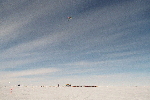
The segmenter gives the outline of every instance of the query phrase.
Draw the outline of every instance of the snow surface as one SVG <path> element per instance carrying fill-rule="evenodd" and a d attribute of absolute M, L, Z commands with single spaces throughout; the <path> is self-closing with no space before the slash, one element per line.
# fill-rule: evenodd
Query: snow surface
<path fill-rule="evenodd" d="M 0 87 L 0 100 L 150 100 L 150 87 L 56 87 L 44 86 L 46 87 L 35 86 L 23 87 L 25 86 L 19 87 L 16 86 L 12 87 Z"/>

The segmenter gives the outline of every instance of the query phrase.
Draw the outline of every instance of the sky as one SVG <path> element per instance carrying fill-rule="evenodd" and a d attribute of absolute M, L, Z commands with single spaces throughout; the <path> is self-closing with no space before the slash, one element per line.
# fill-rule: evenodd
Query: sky
<path fill-rule="evenodd" d="M 0 85 L 19 85 L 17 84 L 26 85 L 55 85 L 60 84 L 61 87 L 66 84 L 79 85 L 87 85 L 110 86 L 149 86 L 150 80 L 150 0 L 0 0 Z M 68 20 L 68 17 L 72 17 L 73 18 Z"/>

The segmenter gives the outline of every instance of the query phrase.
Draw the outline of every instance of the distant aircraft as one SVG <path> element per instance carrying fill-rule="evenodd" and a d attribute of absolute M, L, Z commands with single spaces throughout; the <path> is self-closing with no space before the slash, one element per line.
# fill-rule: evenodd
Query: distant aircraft
<path fill-rule="evenodd" d="M 72 17 L 68 17 L 68 22 L 71 18 L 72 20 Z"/>

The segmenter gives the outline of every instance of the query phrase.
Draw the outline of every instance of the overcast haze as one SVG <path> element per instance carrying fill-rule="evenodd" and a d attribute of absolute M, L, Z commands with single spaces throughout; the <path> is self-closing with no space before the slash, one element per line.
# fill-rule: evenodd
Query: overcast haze
<path fill-rule="evenodd" d="M 150 0 L 0 0 L 0 84 L 11 85 L 23 84 L 24 85 L 58 85 L 56 84 L 64 85 L 68 83 L 76 85 L 122 85 L 133 86 L 140 85 L 144 86 L 149 85 L 150 81 Z M 68 17 L 72 17 L 73 18 L 68 21 Z"/>

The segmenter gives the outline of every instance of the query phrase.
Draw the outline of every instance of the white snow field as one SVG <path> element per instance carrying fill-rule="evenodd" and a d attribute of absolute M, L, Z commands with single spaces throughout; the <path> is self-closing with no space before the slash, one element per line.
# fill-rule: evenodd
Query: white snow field
<path fill-rule="evenodd" d="M 0 87 L 0 100 L 150 100 L 150 87 L 47 87 L 34 87 L 19 87 L 16 86 L 12 87 Z"/>

